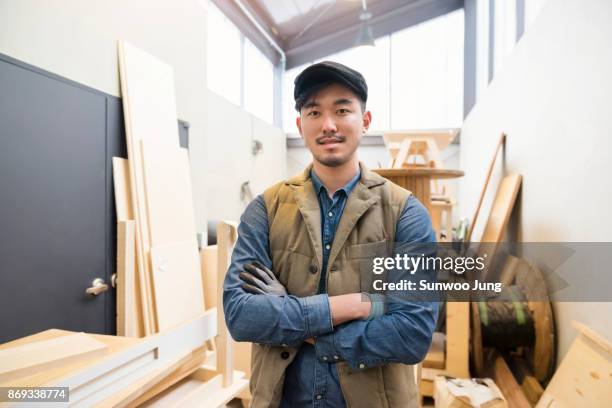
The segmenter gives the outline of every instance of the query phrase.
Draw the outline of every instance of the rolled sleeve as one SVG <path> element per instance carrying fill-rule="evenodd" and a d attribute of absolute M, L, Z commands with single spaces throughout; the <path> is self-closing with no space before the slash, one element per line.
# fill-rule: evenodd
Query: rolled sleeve
<path fill-rule="evenodd" d="M 333 327 L 330 307 L 328 295 L 324 294 L 320 294 L 299 299 L 305 312 L 308 336 L 313 337 L 329 333 L 333 331 Z"/>

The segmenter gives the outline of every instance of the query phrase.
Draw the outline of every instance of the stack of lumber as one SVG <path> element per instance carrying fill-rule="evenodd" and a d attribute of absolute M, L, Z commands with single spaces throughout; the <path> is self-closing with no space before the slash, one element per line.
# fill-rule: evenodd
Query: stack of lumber
<path fill-rule="evenodd" d="M 51 330 L 20 339 L 0 346 L 0 386 L 23 387 L 68 387 L 70 407 L 131 407 L 140 406 L 160 394 L 177 387 L 182 392 L 172 392 L 174 402 L 167 400 L 162 406 L 222 406 L 248 386 L 243 373 L 233 370 L 231 339 L 226 329 L 221 308 L 206 309 L 200 257 L 197 241 L 188 152 L 179 147 L 172 67 L 128 44 L 119 42 L 119 59 L 128 152 L 128 159 L 114 158 L 113 162 L 117 215 L 117 329 L 119 336 L 107 336 Z M 222 223 L 224 238 L 219 244 L 223 254 L 214 273 L 217 282 L 222 282 L 237 235 L 235 224 Z M 216 357 L 209 346 L 216 335 Z M 216 296 L 221 297 L 221 286 L 215 285 Z M 217 367 L 204 364 L 216 359 Z M 189 383 L 189 393 L 179 386 Z"/>
<path fill-rule="evenodd" d="M 119 267 L 117 281 L 124 303 L 120 305 L 119 334 L 136 335 L 150 335 L 194 318 L 205 310 L 191 184 L 188 152 L 179 146 L 173 71 L 167 64 L 126 43 L 119 42 L 119 58 L 128 160 L 114 158 L 116 203 L 119 226 Z M 136 247 L 134 260 L 124 258 Z"/>

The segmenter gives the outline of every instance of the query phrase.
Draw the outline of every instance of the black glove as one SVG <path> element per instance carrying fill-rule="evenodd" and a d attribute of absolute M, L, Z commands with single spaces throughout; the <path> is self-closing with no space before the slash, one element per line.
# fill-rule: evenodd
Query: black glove
<path fill-rule="evenodd" d="M 288 294 L 285 288 L 277 279 L 273 272 L 257 261 L 244 265 L 245 272 L 240 272 L 239 277 L 244 283 L 241 287 L 246 291 L 255 294 L 266 294 L 280 296 L 284 296 Z"/>

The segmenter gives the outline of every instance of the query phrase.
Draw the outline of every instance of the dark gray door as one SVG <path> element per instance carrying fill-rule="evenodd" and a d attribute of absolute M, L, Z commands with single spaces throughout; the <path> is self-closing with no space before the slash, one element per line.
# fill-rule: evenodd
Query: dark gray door
<path fill-rule="evenodd" d="M 121 99 L 106 94 L 0 54 L 0 343 L 51 328 L 98 333 L 115 334 L 115 290 L 111 289 L 95 297 L 84 293 L 97 277 L 109 284 L 116 267 L 116 222 L 112 175 L 112 156 L 126 157 Z M 188 122 L 178 121 L 180 146 L 188 147 Z"/>
<path fill-rule="evenodd" d="M 108 192 L 112 188 L 108 156 L 120 152 L 118 134 L 111 143 L 107 133 L 113 130 L 120 133 L 121 129 L 108 129 L 109 121 L 107 110 L 116 115 L 118 106 L 110 106 L 105 95 L 25 66 L 3 57 L 0 61 L 0 315 L 0 343 L 53 327 L 70 330 L 104 333 L 114 331 L 110 291 L 95 297 L 84 293 L 96 277 L 108 283 L 114 267 L 111 256 L 114 230 L 108 215 L 114 211 Z"/>

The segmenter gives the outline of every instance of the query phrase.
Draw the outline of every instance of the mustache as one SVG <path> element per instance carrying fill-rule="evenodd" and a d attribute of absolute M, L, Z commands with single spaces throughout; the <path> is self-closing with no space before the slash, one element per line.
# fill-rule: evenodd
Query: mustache
<path fill-rule="evenodd" d="M 341 135 L 325 135 L 316 139 L 316 143 L 319 144 L 323 144 L 331 139 L 334 142 L 344 142 L 347 138 Z"/>

